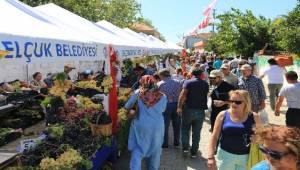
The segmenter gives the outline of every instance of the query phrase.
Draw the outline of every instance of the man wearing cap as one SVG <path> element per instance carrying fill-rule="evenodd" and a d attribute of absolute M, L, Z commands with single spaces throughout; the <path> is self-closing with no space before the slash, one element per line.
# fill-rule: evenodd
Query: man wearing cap
<path fill-rule="evenodd" d="M 64 71 L 67 75 L 68 76 L 68 80 L 72 80 L 71 79 L 69 75 L 70 72 L 74 69 L 76 68 L 74 67 L 70 64 L 66 64 L 65 66 L 64 64 Z"/>
<path fill-rule="evenodd" d="M 232 90 L 234 90 L 234 86 L 223 80 L 223 73 L 219 70 L 212 70 L 209 76 L 210 83 L 213 87 L 213 90 L 211 94 L 212 103 L 211 106 L 212 109 L 210 119 L 211 123 L 211 127 L 210 131 L 213 131 L 215 121 L 218 114 L 222 111 L 228 109 L 228 105 L 226 103 L 227 100 L 229 100 L 229 92 Z"/>
<path fill-rule="evenodd" d="M 222 64 L 221 69 L 222 72 L 224 76 L 224 81 L 225 81 L 234 86 L 238 85 L 237 84 L 238 79 L 237 76 L 230 72 L 230 68 L 229 64 Z"/>
<path fill-rule="evenodd" d="M 242 59 L 238 62 L 238 68 L 232 69 L 231 72 L 232 73 L 238 77 L 239 79 L 242 75 L 242 72 L 240 68 L 245 64 L 247 64 L 247 61 Z"/>
<path fill-rule="evenodd" d="M 177 114 L 182 117 L 182 122 L 181 131 L 182 133 L 181 138 L 183 153 L 185 154 L 189 153 L 189 145 L 190 147 L 189 140 L 189 132 L 192 127 L 192 146 L 190 151 L 192 159 L 196 157 L 199 146 L 200 136 L 203 123 L 205 116 L 205 111 L 207 108 L 207 97 L 209 89 L 208 83 L 200 79 L 202 71 L 197 69 L 192 71 L 193 76 L 191 80 L 186 80 L 183 85 L 183 88 L 180 94 L 177 110 Z"/>
<path fill-rule="evenodd" d="M 159 78 L 160 76 L 161 81 L 157 83 L 158 86 L 160 91 L 166 95 L 168 100 L 167 106 L 165 112 L 163 113 L 165 126 L 164 140 L 162 148 L 168 148 L 168 134 L 170 122 L 172 120 L 173 131 L 174 135 L 174 141 L 173 145 L 177 147 L 179 146 L 180 128 L 181 123 L 181 119 L 177 114 L 176 112 L 179 96 L 181 89 L 181 82 L 175 79 L 171 79 L 170 71 L 167 69 L 163 69 L 158 72 Z"/>
<path fill-rule="evenodd" d="M 238 83 L 238 88 L 241 89 L 246 90 L 249 92 L 251 99 L 251 104 L 252 102 L 251 108 L 252 106 L 252 111 L 257 112 L 260 110 L 265 108 L 265 103 L 266 95 L 264 87 L 262 80 L 252 74 L 252 67 L 248 64 L 246 64 L 241 67 L 242 73 L 242 77 L 239 78 Z"/>

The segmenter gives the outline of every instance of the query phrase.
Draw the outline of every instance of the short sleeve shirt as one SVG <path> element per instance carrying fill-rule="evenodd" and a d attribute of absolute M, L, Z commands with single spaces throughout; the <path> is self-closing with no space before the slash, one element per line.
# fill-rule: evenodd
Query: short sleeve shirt
<path fill-rule="evenodd" d="M 296 83 L 294 84 L 289 84 L 285 86 L 283 86 L 279 93 L 279 96 L 284 96 L 286 98 L 287 102 L 288 108 L 293 108 L 300 109 L 300 83 Z"/>
<path fill-rule="evenodd" d="M 283 84 L 284 80 L 284 75 L 285 71 L 284 68 L 280 67 L 276 65 L 272 65 L 263 72 L 263 75 L 266 75 L 268 79 L 268 83 L 271 84 Z"/>
<path fill-rule="evenodd" d="M 209 86 L 208 83 L 198 78 L 192 78 L 192 79 L 185 81 L 182 88 L 188 90 L 186 102 L 185 104 L 188 108 L 193 109 L 203 109 L 203 110 L 207 109 L 207 95 L 209 90 Z"/>

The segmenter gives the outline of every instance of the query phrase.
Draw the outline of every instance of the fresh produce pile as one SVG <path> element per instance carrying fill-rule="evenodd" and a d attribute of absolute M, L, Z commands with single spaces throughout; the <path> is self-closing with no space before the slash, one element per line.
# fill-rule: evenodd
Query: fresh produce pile
<path fill-rule="evenodd" d="M 20 137 L 22 133 L 22 131 L 20 130 L 15 130 L 11 128 L 0 128 L 0 146 L 6 144 L 11 141 L 15 140 L 15 139 Z"/>
<path fill-rule="evenodd" d="M 57 124 L 47 128 L 43 133 L 46 134 L 46 138 L 38 143 L 36 147 L 25 151 L 20 157 L 21 162 L 23 168 L 28 167 L 37 167 L 41 169 L 49 169 L 50 167 L 54 169 L 83 169 L 81 168 L 88 169 L 92 168 L 91 158 L 94 156 L 95 152 L 99 150 L 103 146 L 110 146 L 112 138 L 110 137 L 92 136 L 91 131 L 89 127 L 89 120 L 86 118 L 73 122 L 65 122 L 61 124 Z"/>
<path fill-rule="evenodd" d="M 11 103 L 15 103 L 13 109 L 3 111 L 2 109 L 0 112 L 0 127 L 3 128 L 17 128 L 15 129 L 21 128 L 23 129 L 35 124 L 40 121 L 44 119 L 44 114 L 40 105 L 40 101 L 39 100 L 32 97 L 28 97 L 28 98 L 19 99 L 15 98 L 14 102 Z"/>
<path fill-rule="evenodd" d="M 20 99 L 22 106 L 14 110 L 14 117 L 3 117 L 0 121 L 0 127 L 19 128 L 32 123 L 36 120 L 42 120 L 45 116 L 46 120 L 46 128 L 43 132 L 44 139 L 38 141 L 34 147 L 24 151 L 19 157 L 22 165 L 14 169 L 48 169 L 59 170 L 90 169 L 93 165 L 91 161 L 97 151 L 103 147 L 112 145 L 113 136 L 104 136 L 103 134 L 95 135 L 92 131 L 92 125 L 104 125 L 106 132 L 111 128 L 112 121 L 105 111 L 102 102 L 101 91 L 108 94 L 112 87 L 112 77 L 103 75 L 99 79 L 99 80 L 81 81 L 74 84 L 68 79 L 66 73 L 58 73 L 55 77 L 53 87 L 49 89 L 49 93 L 46 97 L 44 94 L 42 101 L 25 101 L 21 100 L 22 96 L 18 93 L 14 93 L 11 98 L 14 100 Z M 2 140 L 7 138 L 5 137 L 14 129 L 0 129 L 0 145 Z M 44 117 L 43 111 L 46 113 Z M 19 101 L 15 103 L 21 103 Z"/>

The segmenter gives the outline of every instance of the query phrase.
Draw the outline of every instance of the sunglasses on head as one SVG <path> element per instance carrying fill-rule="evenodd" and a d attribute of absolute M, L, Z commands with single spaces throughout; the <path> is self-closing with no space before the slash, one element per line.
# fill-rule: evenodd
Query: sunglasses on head
<path fill-rule="evenodd" d="M 265 154 L 269 155 L 272 159 L 276 160 L 280 160 L 285 156 L 289 154 L 289 152 L 282 152 L 274 151 L 263 146 L 264 145 L 259 145 L 259 150 L 264 154 Z"/>
<path fill-rule="evenodd" d="M 231 100 L 227 100 L 232 104 L 235 103 L 233 104 L 239 105 L 243 103 L 243 101 L 239 101 Z"/>

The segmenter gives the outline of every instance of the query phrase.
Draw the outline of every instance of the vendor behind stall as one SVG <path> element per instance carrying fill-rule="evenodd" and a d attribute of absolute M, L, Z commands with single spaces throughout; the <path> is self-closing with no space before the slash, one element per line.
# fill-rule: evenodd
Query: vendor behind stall
<path fill-rule="evenodd" d="M 31 83 L 31 87 L 33 90 L 37 90 L 38 91 L 43 88 L 47 88 L 47 85 L 43 82 L 42 78 L 42 74 L 39 72 L 37 72 L 33 74 L 33 81 Z"/>
<path fill-rule="evenodd" d="M 68 80 L 71 80 L 70 76 L 69 75 L 69 74 L 73 69 L 77 69 L 70 64 L 66 64 L 65 66 L 64 64 L 64 71 L 67 75 L 68 76 Z"/>

